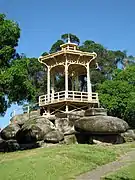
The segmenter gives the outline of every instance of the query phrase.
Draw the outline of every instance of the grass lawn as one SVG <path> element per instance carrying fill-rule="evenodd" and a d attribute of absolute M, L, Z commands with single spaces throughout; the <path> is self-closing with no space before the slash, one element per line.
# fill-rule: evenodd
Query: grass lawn
<path fill-rule="evenodd" d="M 134 163 L 130 165 L 122 168 L 118 171 L 112 174 L 111 174 L 104 178 L 104 180 L 135 180 L 135 163 Z"/>
<path fill-rule="evenodd" d="M 75 178 L 75 176 L 88 171 L 99 166 L 114 160 L 121 154 L 122 154 L 133 147 L 135 147 L 133 144 L 112 146 L 105 146 L 107 147 L 92 145 L 83 145 L 80 144 L 76 145 L 64 145 L 52 147 L 44 148 L 40 148 L 31 150 L 15 152 L 11 153 L 0 153 L 0 179 L 3 180 L 64 180 L 71 179 Z"/>

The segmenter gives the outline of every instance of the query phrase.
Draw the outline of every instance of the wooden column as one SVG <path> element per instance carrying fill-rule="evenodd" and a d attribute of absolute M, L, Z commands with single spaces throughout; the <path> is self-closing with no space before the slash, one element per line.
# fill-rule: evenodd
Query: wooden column
<path fill-rule="evenodd" d="M 76 72 L 75 81 L 75 91 L 79 91 L 79 79 L 78 72 Z"/>
<path fill-rule="evenodd" d="M 54 86 L 54 77 L 55 79 L 54 74 L 53 72 L 51 77 L 52 79 L 52 84 L 51 88 L 52 92 L 52 100 L 54 100 L 54 92 L 55 94 L 54 88 L 55 84 Z"/>
<path fill-rule="evenodd" d="M 87 85 L 88 99 L 89 101 L 92 100 L 92 90 L 90 78 L 90 70 L 89 63 L 87 63 Z"/>
<path fill-rule="evenodd" d="M 69 98 L 68 97 L 68 68 L 67 61 L 66 59 L 65 68 L 65 99 Z"/>
<path fill-rule="evenodd" d="M 67 60 L 66 58 L 65 69 L 65 100 L 69 99 L 68 98 L 68 67 Z M 66 110 L 65 108 L 66 112 L 68 112 L 68 106 L 66 102 Z"/>
<path fill-rule="evenodd" d="M 48 101 L 50 101 L 50 67 L 48 67 L 47 74 L 47 89 Z"/>

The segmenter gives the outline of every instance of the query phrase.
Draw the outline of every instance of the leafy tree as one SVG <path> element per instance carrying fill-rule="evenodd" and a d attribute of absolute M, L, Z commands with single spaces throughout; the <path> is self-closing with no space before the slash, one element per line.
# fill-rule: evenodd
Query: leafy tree
<path fill-rule="evenodd" d="M 18 44 L 18 42 L 20 35 L 20 29 L 18 25 L 18 24 L 13 21 L 9 20 L 7 20 L 5 15 L 4 14 L 0 14 L 0 112 L 2 115 L 5 111 L 8 105 L 7 104 L 6 96 L 4 95 L 7 95 L 7 81 L 8 81 L 7 77 L 4 76 L 5 72 L 11 65 L 12 60 L 17 58 L 18 57 L 18 53 L 17 55 L 15 48 Z"/>
<path fill-rule="evenodd" d="M 30 102 L 35 102 L 38 100 L 38 96 L 46 92 L 46 72 L 45 72 L 43 67 L 38 61 L 36 58 L 24 58 L 22 59 L 13 61 L 12 66 L 6 71 L 4 75 L 7 76 L 9 89 L 8 94 L 9 103 L 15 102 L 20 103 L 24 102 L 24 100 L 26 100 Z"/>
<path fill-rule="evenodd" d="M 96 67 L 91 68 L 91 79 L 93 87 L 93 91 L 95 91 L 97 87 L 98 84 L 103 82 L 107 79 L 111 79 L 112 77 L 112 72 L 117 68 L 117 64 L 116 60 L 117 58 L 121 58 L 125 57 L 125 52 L 117 51 L 112 51 L 107 49 L 103 46 L 100 44 L 93 42 L 95 41 L 90 40 L 86 40 L 79 48 L 80 48 L 80 50 L 88 52 L 96 52 L 97 54 L 97 58 L 96 60 L 99 66 L 98 70 Z"/>
<path fill-rule="evenodd" d="M 64 41 L 60 40 L 57 40 L 52 46 L 50 50 L 50 53 L 53 53 L 61 50 L 60 45 L 64 44 Z"/>
<path fill-rule="evenodd" d="M 79 46 L 80 40 L 77 36 L 70 33 L 69 34 L 67 33 L 62 35 L 61 34 L 61 39 L 56 41 L 52 46 L 50 50 L 50 53 L 53 53 L 58 51 L 61 50 L 60 45 L 61 45 L 68 41 L 68 35 L 70 37 L 70 41 L 73 43 L 77 43 Z"/>
<path fill-rule="evenodd" d="M 122 118 L 128 122 L 131 127 L 135 127 L 135 123 L 134 119 L 135 115 L 135 66 L 129 66 L 127 69 L 123 70 L 115 70 L 112 77 L 114 79 L 110 80 L 107 80 L 98 86 L 99 98 L 102 106 L 108 110 L 108 114 L 114 116 L 116 116 Z"/>
<path fill-rule="evenodd" d="M 80 42 L 80 40 L 76 35 L 69 33 L 70 34 L 66 34 L 68 33 L 61 35 L 61 39 L 65 42 L 68 42 L 68 37 L 69 37 L 71 42 L 74 43 L 78 44 L 79 46 Z"/>
<path fill-rule="evenodd" d="M 45 52 L 41 54 L 41 56 L 45 56 L 49 54 L 46 52 Z"/>

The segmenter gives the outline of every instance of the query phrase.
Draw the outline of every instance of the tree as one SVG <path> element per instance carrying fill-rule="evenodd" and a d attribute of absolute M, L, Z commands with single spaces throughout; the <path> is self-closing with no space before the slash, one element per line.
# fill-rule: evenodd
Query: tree
<path fill-rule="evenodd" d="M 70 41 L 73 43 L 77 43 L 79 46 L 80 40 L 77 36 L 70 33 L 69 34 L 67 33 L 62 35 L 61 34 L 61 39 L 56 41 L 52 46 L 49 52 L 52 53 L 56 52 L 60 50 L 61 50 L 60 45 L 61 45 L 68 41 L 68 35 L 70 37 Z"/>
<path fill-rule="evenodd" d="M 45 56 L 49 54 L 47 52 L 43 52 L 41 55 L 41 56 Z"/>
<path fill-rule="evenodd" d="M 9 103 L 15 102 L 19 103 L 23 103 L 25 99 L 26 100 L 29 102 L 37 102 L 39 95 L 46 92 L 46 73 L 42 65 L 40 64 L 36 58 L 25 58 L 17 60 L 16 60 L 12 62 L 12 66 L 4 73 L 5 77 L 8 77 L 8 89 L 9 87 L 8 95 Z"/>
<path fill-rule="evenodd" d="M 79 45 L 80 44 L 80 40 L 76 35 L 69 33 L 70 34 L 67 33 L 62 35 L 61 34 L 61 38 L 64 42 L 68 42 L 68 37 L 69 37 L 71 42 L 74 43 L 78 44 Z"/>
<path fill-rule="evenodd" d="M 13 21 L 9 20 L 7 20 L 5 15 L 4 14 L 0 14 L 0 112 L 2 115 L 5 111 L 8 105 L 7 104 L 6 96 L 7 94 L 7 81 L 8 81 L 7 77 L 4 76 L 5 71 L 11 66 L 11 63 L 13 59 L 17 58 L 18 54 L 16 52 L 15 48 L 18 44 L 18 42 L 20 35 L 20 29 L 18 25 L 18 24 Z"/>
<path fill-rule="evenodd" d="M 128 122 L 131 127 L 135 127 L 134 116 L 135 118 L 135 66 L 129 66 L 127 69 L 123 70 L 115 70 L 114 74 L 113 72 L 112 80 L 107 80 L 98 86 L 99 100 L 100 98 L 101 106 L 102 106 L 108 110 L 108 114 L 114 116 L 116 116 L 122 118 Z"/>
<path fill-rule="evenodd" d="M 61 50 L 60 45 L 64 44 L 64 41 L 60 40 L 57 40 L 52 46 L 49 52 L 52 53 L 56 52 Z"/>
<path fill-rule="evenodd" d="M 97 57 L 96 60 L 99 66 L 98 70 L 96 67 L 91 68 L 91 79 L 93 87 L 93 91 L 95 91 L 97 89 L 97 85 L 100 83 L 104 82 L 105 80 L 113 78 L 112 77 L 112 72 L 117 68 L 117 64 L 116 59 L 122 57 L 122 58 L 125 57 L 125 52 L 118 51 L 114 51 L 106 49 L 104 46 L 91 40 L 87 40 L 78 48 L 82 51 L 90 52 L 94 52 L 97 53 Z"/>

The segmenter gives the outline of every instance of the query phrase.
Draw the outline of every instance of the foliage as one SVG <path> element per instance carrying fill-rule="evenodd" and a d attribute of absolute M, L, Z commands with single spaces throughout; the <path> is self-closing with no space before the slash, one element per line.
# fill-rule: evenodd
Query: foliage
<path fill-rule="evenodd" d="M 66 34 L 61 35 L 61 39 L 65 42 L 68 42 L 68 37 L 69 37 L 71 42 L 74 43 L 78 44 L 79 46 L 80 42 L 80 39 L 75 35 L 70 33 L 66 33 Z"/>
<path fill-rule="evenodd" d="M 117 67 L 117 63 L 116 59 L 120 57 L 122 57 L 121 58 L 125 56 L 124 52 L 118 51 L 112 51 L 107 49 L 103 46 L 101 44 L 95 43 L 96 42 L 89 40 L 87 40 L 79 47 L 81 51 L 91 52 L 95 52 L 97 53 L 97 57 L 96 60 L 98 63 L 100 69 L 97 69 L 95 66 L 92 70 L 91 68 L 91 79 L 93 86 L 94 89 L 93 90 L 95 91 L 97 87 L 97 84 L 104 82 L 107 79 L 111 79 L 112 73 Z"/>
<path fill-rule="evenodd" d="M 64 41 L 60 40 L 57 40 L 52 46 L 50 50 L 50 53 L 53 53 L 61 50 L 60 45 L 64 44 Z"/>
<path fill-rule="evenodd" d="M 13 21 L 9 20 L 7 20 L 5 15 L 4 14 L 0 14 L 0 113 L 3 114 L 7 108 L 8 106 L 6 97 L 7 93 L 7 88 L 8 76 L 4 76 L 5 72 L 11 65 L 12 60 L 17 58 L 18 56 L 18 54 L 16 52 L 15 48 L 18 44 L 18 42 L 20 35 L 20 29 L 18 25 L 18 24 Z"/>
<path fill-rule="evenodd" d="M 124 70 L 118 70 L 113 73 L 113 79 L 111 80 L 107 80 L 98 86 L 99 97 L 101 102 L 101 105 L 108 110 L 108 114 L 110 115 L 119 117 L 125 119 L 129 124 L 132 128 L 135 128 L 135 120 L 134 122 L 135 116 L 135 66 L 130 66 Z"/>
<path fill-rule="evenodd" d="M 50 50 L 50 53 L 53 53 L 58 51 L 61 50 L 60 45 L 61 45 L 68 41 L 68 35 L 70 37 L 70 41 L 73 43 L 77 43 L 79 46 L 80 40 L 77 36 L 70 33 L 69 34 L 65 34 L 61 35 L 61 39 L 56 41 L 52 46 Z"/>
<path fill-rule="evenodd" d="M 19 103 L 24 101 L 25 100 L 30 101 L 28 102 L 32 101 L 36 102 L 38 98 L 38 96 L 42 94 L 42 92 L 46 90 L 46 74 L 43 67 L 38 61 L 36 58 L 24 58 L 22 59 L 13 61 L 12 64 L 12 66 L 6 71 L 4 75 L 8 77 L 8 82 L 9 90 L 8 95 L 9 103 L 15 102 Z"/>
<path fill-rule="evenodd" d="M 47 52 L 43 52 L 41 55 L 41 56 L 45 56 L 49 54 Z"/>

